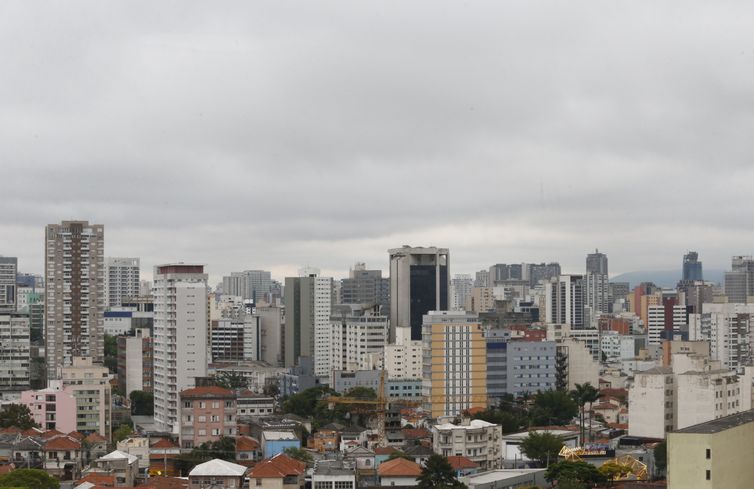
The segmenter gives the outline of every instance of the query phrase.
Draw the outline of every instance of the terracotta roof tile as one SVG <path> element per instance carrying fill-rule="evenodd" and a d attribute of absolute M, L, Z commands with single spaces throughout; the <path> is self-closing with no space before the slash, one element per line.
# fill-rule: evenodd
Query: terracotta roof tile
<path fill-rule="evenodd" d="M 82 440 L 86 438 L 87 437 L 83 434 L 77 431 L 73 431 L 69 433 L 68 434 L 67 436 L 74 438 L 78 440 Z"/>
<path fill-rule="evenodd" d="M 115 475 L 106 474 L 100 473 L 90 473 L 78 481 L 77 485 L 87 482 L 91 483 L 97 486 L 115 487 Z"/>
<path fill-rule="evenodd" d="M 460 456 L 448 456 L 447 459 L 449 463 L 450 463 L 454 470 L 468 469 L 473 468 L 479 468 L 478 464 L 466 457 Z"/>
<path fill-rule="evenodd" d="M 55 450 L 81 450 L 81 443 L 77 440 L 64 435 L 50 439 L 44 444 L 43 449 L 48 451 Z"/>
<path fill-rule="evenodd" d="M 175 477 L 150 477 L 145 485 L 139 486 L 139 489 L 186 489 L 188 486 L 188 480 Z"/>
<path fill-rule="evenodd" d="M 389 455 L 399 450 L 396 449 L 396 448 L 389 446 L 386 447 L 376 447 L 375 446 L 374 451 L 376 455 Z"/>
<path fill-rule="evenodd" d="M 395 458 L 395 459 L 384 462 L 379 466 L 378 472 L 381 477 L 401 476 L 402 477 L 418 477 L 422 471 L 420 466 L 416 463 L 403 458 Z"/>
<path fill-rule="evenodd" d="M 172 448 L 178 448 L 178 444 L 177 446 L 172 440 L 166 438 L 162 438 L 150 447 L 153 448 L 163 449 Z"/>
<path fill-rule="evenodd" d="M 42 433 L 41 437 L 47 439 L 63 435 L 65 434 L 55 429 L 51 429 L 53 430 L 48 430 L 43 433 Z"/>
<path fill-rule="evenodd" d="M 263 460 L 256 465 L 251 471 L 248 477 L 255 478 L 281 478 L 294 475 L 300 475 L 304 473 L 306 469 L 306 465 L 304 463 L 294 459 L 284 454 L 279 454 L 271 458 Z"/>
<path fill-rule="evenodd" d="M 107 439 L 98 433 L 96 432 L 92 432 L 92 433 L 88 435 L 84 440 L 88 443 L 98 443 L 107 442 Z"/>
<path fill-rule="evenodd" d="M 259 450 L 259 445 L 258 441 L 250 437 L 246 436 L 239 436 L 236 440 L 236 451 L 252 451 Z"/>
<path fill-rule="evenodd" d="M 425 438 L 430 438 L 433 436 L 429 430 L 422 428 L 415 428 L 413 429 L 402 429 L 405 439 L 413 440 Z"/>

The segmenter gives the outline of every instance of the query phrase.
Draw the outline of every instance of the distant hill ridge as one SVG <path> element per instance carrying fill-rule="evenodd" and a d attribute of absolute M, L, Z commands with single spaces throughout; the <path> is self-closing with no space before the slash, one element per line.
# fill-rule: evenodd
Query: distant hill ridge
<path fill-rule="evenodd" d="M 643 282 L 652 282 L 661 287 L 666 288 L 674 288 L 681 278 L 682 273 L 680 269 L 678 270 L 664 270 L 642 271 L 628 272 L 610 278 L 610 282 L 629 282 L 631 287 L 633 287 Z M 703 269 L 704 280 L 723 284 L 725 270 L 709 270 Z"/>

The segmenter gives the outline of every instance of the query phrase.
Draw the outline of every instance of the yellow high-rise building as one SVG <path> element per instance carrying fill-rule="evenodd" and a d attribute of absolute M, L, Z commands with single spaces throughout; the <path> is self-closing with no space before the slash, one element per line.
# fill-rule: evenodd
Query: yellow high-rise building
<path fill-rule="evenodd" d="M 430 311 L 423 319 L 423 394 L 425 398 L 425 407 L 434 419 L 440 416 L 454 416 L 472 407 L 486 408 L 488 404 L 487 389 L 487 375 L 486 344 L 481 325 L 476 314 L 470 314 L 463 311 Z"/>

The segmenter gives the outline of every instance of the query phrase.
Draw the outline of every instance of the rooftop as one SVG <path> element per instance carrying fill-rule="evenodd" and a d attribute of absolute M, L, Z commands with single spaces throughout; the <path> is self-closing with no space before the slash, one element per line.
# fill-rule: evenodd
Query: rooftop
<path fill-rule="evenodd" d="M 731 415 L 714 420 L 684 428 L 673 432 L 673 433 L 708 434 L 712 434 L 720 432 L 753 422 L 754 422 L 754 410 L 747 411 Z"/>
<path fill-rule="evenodd" d="M 435 427 L 438 430 L 468 429 L 466 430 L 485 428 L 494 426 L 498 426 L 497 425 L 478 419 L 472 419 L 467 426 L 463 424 L 456 425 L 452 423 L 446 423 L 435 426 Z"/>
<path fill-rule="evenodd" d="M 248 469 L 247 467 L 219 459 L 214 459 L 198 465 L 193 468 L 189 474 L 190 477 L 195 476 L 235 476 L 239 477 L 244 475 Z"/>
<path fill-rule="evenodd" d="M 402 458 L 395 458 L 395 459 L 384 462 L 379 465 L 378 472 L 381 477 L 389 477 L 393 476 L 404 477 L 418 477 L 422 471 L 421 467 L 415 462 Z"/>
<path fill-rule="evenodd" d="M 180 394 L 181 398 L 235 398 L 236 394 L 232 391 L 218 386 L 205 386 L 203 387 L 197 387 L 181 391 Z"/>
<path fill-rule="evenodd" d="M 543 472 L 547 469 L 541 468 L 536 469 L 500 469 L 483 472 L 465 477 L 461 480 L 468 481 L 468 485 L 472 484 L 475 486 L 485 484 L 492 484 L 496 482 L 527 475 L 532 475 L 539 472 Z"/>

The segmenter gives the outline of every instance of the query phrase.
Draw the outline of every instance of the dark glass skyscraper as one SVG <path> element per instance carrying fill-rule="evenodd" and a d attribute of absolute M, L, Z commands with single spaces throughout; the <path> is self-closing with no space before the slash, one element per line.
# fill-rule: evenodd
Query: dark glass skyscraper
<path fill-rule="evenodd" d="M 698 260 L 698 253 L 694 251 L 690 251 L 683 256 L 683 268 L 682 279 L 684 282 L 703 281 L 702 262 Z"/>

